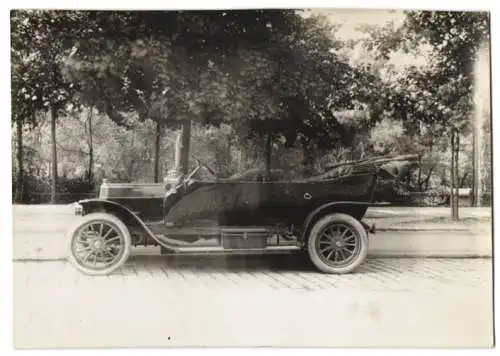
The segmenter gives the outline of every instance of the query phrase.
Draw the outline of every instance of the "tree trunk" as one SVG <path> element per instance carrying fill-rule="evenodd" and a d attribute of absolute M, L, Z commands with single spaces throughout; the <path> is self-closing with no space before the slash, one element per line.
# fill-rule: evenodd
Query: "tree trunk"
<path fill-rule="evenodd" d="M 272 136 L 269 132 L 266 137 L 265 148 L 265 179 L 267 182 L 270 178 L 271 163 L 272 151 Z"/>
<path fill-rule="evenodd" d="M 54 204 L 56 203 L 57 181 L 57 161 L 56 138 L 56 125 L 57 111 L 55 107 L 51 107 L 51 131 L 52 153 L 52 170 L 51 193 L 51 203 Z"/>
<path fill-rule="evenodd" d="M 227 137 L 227 146 L 226 150 L 227 164 L 227 173 L 231 174 L 234 170 L 233 171 L 233 166 L 232 141 L 231 137 Z"/>
<path fill-rule="evenodd" d="M 94 162 L 93 151 L 93 140 L 92 123 L 92 119 L 93 107 L 91 106 L 88 118 L 88 122 L 89 152 L 89 161 L 88 174 L 87 178 L 89 185 L 93 185 L 93 166 Z"/>
<path fill-rule="evenodd" d="M 18 171 L 17 174 L 17 188 L 15 198 L 16 203 L 24 203 L 24 179 L 23 144 L 23 134 L 22 130 L 23 126 L 23 120 L 18 116 L 16 120 L 17 142 L 17 150 L 16 155 Z"/>
<path fill-rule="evenodd" d="M 181 147 L 180 151 L 181 155 L 180 160 L 180 170 L 182 174 L 187 174 L 189 169 L 189 153 L 190 147 L 191 125 L 191 120 L 187 119 L 183 121 L 182 126 Z"/>
<path fill-rule="evenodd" d="M 181 154 L 182 136 L 182 132 L 179 132 L 177 135 L 175 144 L 174 165 L 176 173 L 180 172 L 181 170 Z"/>
<path fill-rule="evenodd" d="M 452 218 L 455 218 L 455 197 L 454 193 L 455 179 L 455 166 L 454 168 L 455 161 L 454 156 L 455 158 L 454 137 L 452 133 L 451 148 L 451 159 L 450 186 L 450 202 L 451 212 Z"/>
<path fill-rule="evenodd" d="M 465 181 L 468 175 L 468 172 L 465 172 L 461 179 L 459 181 L 459 188 L 463 188 Z"/>
<path fill-rule="evenodd" d="M 418 175 L 417 179 L 417 183 L 419 188 L 419 192 L 422 192 L 422 187 L 423 183 L 421 177 L 422 179 L 422 169 L 420 165 L 420 160 L 419 162 Z"/>
<path fill-rule="evenodd" d="M 471 164 L 472 168 L 472 174 L 471 179 L 472 189 L 470 195 L 470 203 L 473 208 L 476 204 L 476 197 L 477 197 L 476 193 L 478 189 L 477 188 L 477 180 L 476 163 L 476 132 L 475 123 L 473 123 L 472 142 L 472 160 Z"/>
<path fill-rule="evenodd" d="M 160 171 L 159 167 L 160 155 L 161 131 L 161 124 L 159 120 L 158 120 L 156 124 L 155 141 L 155 145 L 154 166 L 154 182 L 157 183 L 160 181 Z"/>
<path fill-rule="evenodd" d="M 479 166 L 480 160 L 480 144 L 478 136 L 479 136 L 478 128 L 476 123 L 473 123 L 473 133 L 472 156 L 472 182 L 471 205 L 473 207 L 480 207 L 479 187 L 480 183 L 479 178 L 479 170 L 482 168 Z"/>
<path fill-rule="evenodd" d="M 451 189 L 450 193 L 452 198 L 451 200 L 452 206 L 452 218 L 458 221 L 459 217 L 458 211 L 459 205 L 459 195 L 458 184 L 459 174 L 458 167 L 459 149 L 460 145 L 458 131 L 459 130 L 453 129 L 452 134 L 452 143 L 451 147 L 452 151 L 452 182 Z"/>
<path fill-rule="evenodd" d="M 430 168 L 428 173 L 427 176 L 424 181 L 425 187 L 425 191 L 427 191 L 428 190 L 431 176 L 435 167 L 436 166 L 431 166 L 431 168 Z"/>

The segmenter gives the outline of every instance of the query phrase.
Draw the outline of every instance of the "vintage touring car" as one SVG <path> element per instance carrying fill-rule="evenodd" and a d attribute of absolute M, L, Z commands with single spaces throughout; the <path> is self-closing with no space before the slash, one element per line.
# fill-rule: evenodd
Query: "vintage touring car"
<path fill-rule="evenodd" d="M 386 205 L 374 202 L 374 194 L 379 178 L 400 180 L 416 163 L 418 157 L 411 155 L 392 157 L 385 157 L 340 164 L 329 168 L 327 172 L 319 176 L 298 180 L 286 180 L 276 171 L 265 179 L 261 171 L 253 170 L 227 178 L 221 178 L 201 162 L 188 174 L 172 184 L 124 184 L 103 182 L 98 198 L 82 200 L 75 204 L 75 213 L 84 216 L 69 233 L 70 247 L 70 259 L 79 270 L 89 275 L 106 275 L 125 264 L 133 246 L 155 245 L 170 253 L 256 253 L 306 251 L 317 269 L 323 272 L 340 274 L 354 271 L 365 260 L 368 250 L 368 233 L 374 233 L 376 228 L 362 221 L 368 207 Z"/>

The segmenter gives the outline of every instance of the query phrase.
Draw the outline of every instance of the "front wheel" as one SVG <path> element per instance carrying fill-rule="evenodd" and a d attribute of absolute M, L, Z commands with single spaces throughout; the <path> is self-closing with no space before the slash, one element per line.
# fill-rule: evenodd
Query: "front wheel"
<path fill-rule="evenodd" d="M 313 227 L 309 235 L 308 244 L 308 251 L 310 259 L 318 269 L 325 273 L 340 274 L 350 273 L 360 266 L 366 258 L 368 251 L 368 236 L 366 231 L 360 222 L 351 216 L 346 214 L 335 213 L 321 218 Z"/>
<path fill-rule="evenodd" d="M 77 269 L 88 275 L 105 275 L 109 274 L 123 265 L 128 258 L 131 247 L 131 237 L 128 229 L 123 222 L 113 215 L 106 213 L 93 213 L 85 216 L 81 222 L 71 230 L 69 234 L 70 242 L 70 260 Z"/>

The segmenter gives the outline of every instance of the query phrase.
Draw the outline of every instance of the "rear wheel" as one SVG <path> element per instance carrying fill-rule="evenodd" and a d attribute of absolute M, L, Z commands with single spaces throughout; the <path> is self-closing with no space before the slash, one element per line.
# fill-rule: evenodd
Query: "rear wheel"
<path fill-rule="evenodd" d="M 81 222 L 70 231 L 70 260 L 76 268 L 88 275 L 106 275 L 121 267 L 129 257 L 131 246 L 131 237 L 128 229 L 123 222 L 113 215 L 106 213 L 93 213 L 85 216 Z"/>
<path fill-rule="evenodd" d="M 325 216 L 316 223 L 311 230 L 308 241 L 308 251 L 310 259 L 318 269 L 326 273 L 341 274 L 350 273 L 360 266 L 366 258 L 368 251 L 368 235 L 361 223 L 350 215 L 337 213 Z"/>

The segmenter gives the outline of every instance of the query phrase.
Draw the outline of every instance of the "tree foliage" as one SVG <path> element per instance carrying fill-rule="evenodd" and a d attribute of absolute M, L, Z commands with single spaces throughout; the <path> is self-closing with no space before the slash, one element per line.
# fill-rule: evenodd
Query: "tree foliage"
<path fill-rule="evenodd" d="M 238 169 L 249 168 L 265 160 L 280 168 L 288 161 L 294 174 L 320 172 L 319 162 L 384 153 L 419 153 L 432 161 L 438 152 L 446 152 L 449 127 L 457 127 L 465 136 L 469 131 L 468 116 L 472 109 L 472 63 L 480 42 L 488 37 L 488 15 L 482 13 L 409 11 L 402 25 L 364 26 L 365 38 L 360 41 L 340 41 L 335 35 L 337 28 L 320 16 L 306 16 L 295 10 L 128 11 L 36 11 L 12 11 L 12 91 L 13 123 L 41 123 L 45 113 L 54 111 L 59 120 L 57 150 L 61 153 L 60 173 L 63 177 L 74 169 L 64 170 L 73 161 L 89 160 L 89 172 L 95 162 L 97 180 L 104 176 L 120 180 L 151 180 L 150 170 L 155 167 L 154 181 L 171 168 L 176 131 L 188 120 L 193 121 L 192 149 L 204 157 L 214 153 L 213 165 L 219 167 L 222 175 L 229 175 Z M 428 58 L 423 65 L 398 68 L 389 62 L 395 53 L 401 51 L 422 57 L 424 47 Z M 93 114 L 91 141 L 73 142 L 78 137 L 89 137 L 85 124 L 89 113 Z M 418 181 L 424 185 L 439 170 L 430 164 Z M 30 158 L 35 131 L 18 135 L 17 142 L 25 136 Z M 40 161 L 49 161 L 44 143 L 35 147 Z M 353 51 L 360 51 L 356 60 Z"/>
<path fill-rule="evenodd" d="M 363 77 L 339 59 L 334 50 L 341 45 L 331 37 L 332 28 L 318 18 L 303 18 L 293 11 L 248 10 L 243 11 L 115 13 L 97 12 L 91 15 L 101 20 L 110 17 L 116 22 L 119 16 L 122 32 L 110 40 L 111 33 L 115 33 L 114 26 L 99 33 L 100 43 L 96 38 L 76 44 L 76 52 L 69 62 L 72 73 L 79 79 L 89 78 L 91 91 L 99 87 L 94 78 L 104 77 L 103 95 L 99 95 L 103 107 L 114 106 L 124 111 L 148 112 L 156 105 L 158 117 L 164 120 L 170 117 L 197 116 L 201 122 L 217 124 L 224 121 L 249 128 L 256 133 L 284 131 L 284 126 L 293 128 L 285 134 L 291 143 L 300 135 L 325 143 L 326 139 L 317 136 L 322 132 L 338 133 L 336 138 L 347 136 L 330 112 L 332 108 L 352 106 L 353 97 L 358 96 L 356 89 L 364 87 L 359 82 Z M 93 51 L 95 55 L 88 57 L 89 51 Z"/>
<path fill-rule="evenodd" d="M 474 78 L 473 67 L 477 57 L 478 50 L 484 41 L 489 41 L 489 19 L 487 13 L 473 12 L 427 11 L 407 11 L 401 27 L 391 23 L 381 27 L 373 26 L 365 26 L 366 37 L 361 41 L 364 48 L 372 54 L 375 62 L 385 69 L 383 80 L 386 86 L 380 97 L 389 99 L 383 101 L 384 115 L 403 127 L 405 140 L 423 158 L 418 180 L 420 187 L 429 181 L 431 175 L 439 175 L 448 183 L 450 151 L 450 130 L 455 127 L 462 135 L 460 170 L 461 174 L 460 185 L 470 183 L 472 154 L 471 125 L 474 106 Z M 387 65 L 398 52 L 425 58 L 420 64 L 392 69 Z M 387 136 L 383 134 L 384 130 L 380 126 L 372 138 L 384 147 L 400 146 L 401 138 Z"/>

